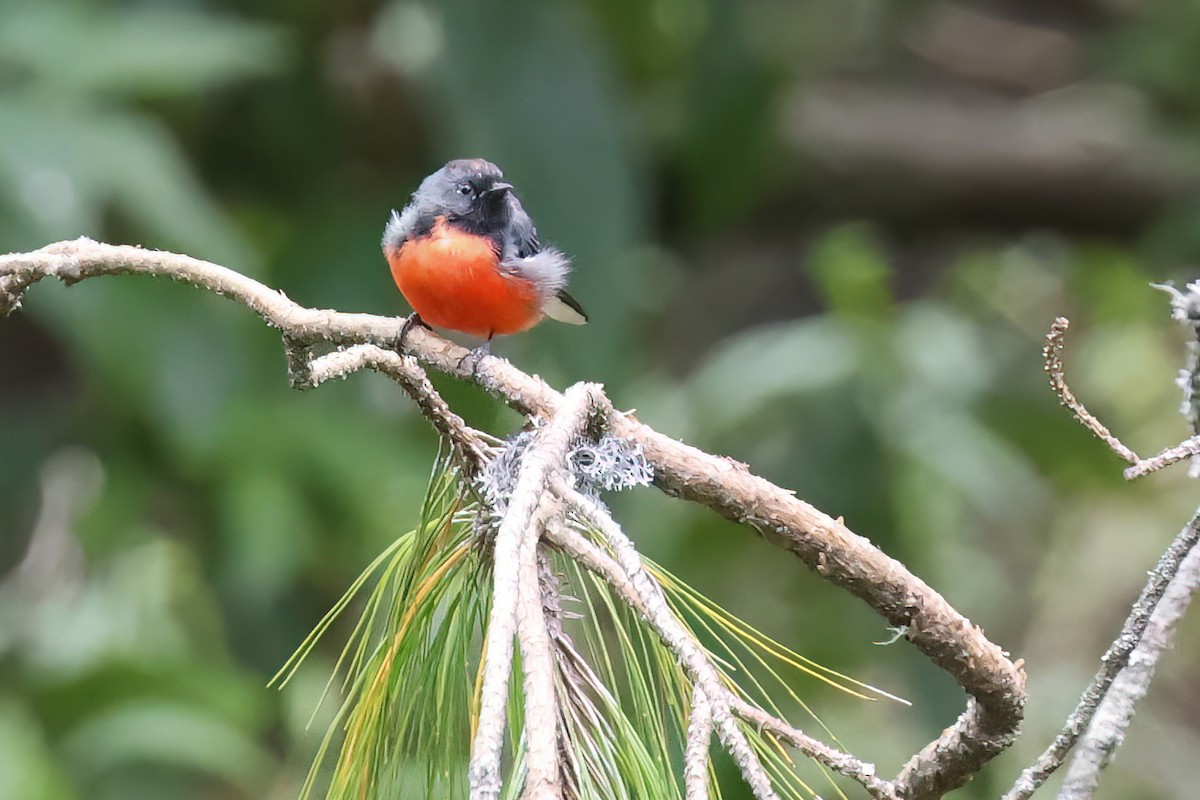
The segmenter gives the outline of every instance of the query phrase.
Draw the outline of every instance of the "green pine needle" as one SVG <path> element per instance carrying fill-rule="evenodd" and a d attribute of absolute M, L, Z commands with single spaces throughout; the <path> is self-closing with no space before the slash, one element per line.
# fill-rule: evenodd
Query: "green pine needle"
<path fill-rule="evenodd" d="M 361 612 L 326 687 L 326 695 L 340 674 L 343 699 L 301 790 L 301 800 L 311 797 L 319 782 L 327 782 L 326 800 L 367 800 L 378 797 L 466 799 L 470 745 L 477 721 L 484 656 L 481 652 L 492 587 L 486 549 L 475 531 L 476 506 L 469 501 L 460 475 L 444 452 L 435 463 L 417 527 L 399 537 L 364 570 L 273 679 L 272 684 L 284 688 L 322 637 L 370 583 Z M 549 564 L 563 605 L 578 602 L 579 620 L 549 620 L 556 656 L 565 795 L 572 800 L 681 798 L 682 752 L 690 709 L 691 684 L 681 666 L 652 630 L 602 580 L 560 553 L 549 553 Z M 790 699 L 821 723 L 791 686 L 794 673 L 810 676 L 860 698 L 897 698 L 806 659 L 724 610 L 657 565 L 646 562 L 675 613 L 704 644 L 727 685 L 751 702 L 778 716 L 777 700 Z M 744 724 L 742 729 L 783 798 L 812 798 L 816 794 L 789 750 L 769 734 Z M 518 797 L 524 774 L 523 701 L 519 659 L 511 680 L 505 798 Z M 713 798 L 721 797 L 715 767 L 709 766 Z M 830 782 L 835 797 L 845 795 L 820 768 L 808 770 Z M 581 530 L 603 547 L 595 531 Z"/>

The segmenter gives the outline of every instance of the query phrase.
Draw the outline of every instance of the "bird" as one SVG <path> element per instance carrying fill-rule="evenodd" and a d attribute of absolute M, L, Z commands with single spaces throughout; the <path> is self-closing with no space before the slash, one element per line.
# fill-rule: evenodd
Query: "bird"
<path fill-rule="evenodd" d="M 574 325 L 586 324 L 588 317 L 580 304 L 565 289 L 571 262 L 556 248 L 542 245 L 532 220 L 498 166 L 479 158 L 452 160 L 423 180 L 401 211 L 392 211 L 382 236 L 382 248 L 395 284 L 413 310 L 397 338 L 399 346 L 414 325 L 459 331 L 486 341 L 470 353 L 477 358 L 489 352 L 492 337 L 526 331 L 547 317 Z"/>

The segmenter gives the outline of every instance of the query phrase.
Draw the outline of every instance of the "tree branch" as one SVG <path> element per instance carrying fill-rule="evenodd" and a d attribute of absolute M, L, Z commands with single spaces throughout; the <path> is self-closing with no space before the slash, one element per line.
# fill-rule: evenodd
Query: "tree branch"
<path fill-rule="evenodd" d="M 477 474 L 488 457 L 483 444 L 490 436 L 468 426 L 462 418 L 453 412 L 433 386 L 425 372 L 411 356 L 402 356 L 394 351 L 368 344 L 359 344 L 325 354 L 307 361 L 299 375 L 296 370 L 289 370 L 293 385 L 299 388 L 316 387 L 330 379 L 344 377 L 355 372 L 368 369 L 387 375 L 402 387 L 412 398 L 436 430 L 444 436 L 454 449 L 469 479 Z"/>
<path fill-rule="evenodd" d="M 691 674 L 696 668 L 702 677 L 694 679 L 696 689 L 704 693 L 707 714 L 711 717 L 720 709 L 736 715 L 757 728 L 767 731 L 815 761 L 862 784 L 873 797 L 889 800 L 897 796 L 893 786 L 875 775 L 874 766 L 819 742 L 778 718 L 740 697 L 721 681 L 707 655 L 691 635 L 684 630 L 666 602 L 656 581 L 640 568 L 641 590 L 624 566 L 578 532 L 561 525 L 554 525 L 547 530 L 547 539 L 601 578 L 648 623 Z M 559 482 L 553 487 L 572 509 L 582 512 L 590 525 L 603 520 L 601 532 L 614 548 L 629 550 L 628 558 L 637 556 L 631 544 L 605 510 L 589 498 L 584 498 Z M 582 507 L 575 504 L 584 500 L 586 504 Z"/>
<path fill-rule="evenodd" d="M 1065 334 L 1069 326 L 1069 320 L 1063 317 L 1057 317 L 1053 322 L 1046 338 L 1046 344 L 1043 349 L 1044 367 L 1049 376 L 1051 389 L 1060 400 L 1060 402 L 1072 412 L 1076 419 L 1098 438 L 1104 442 L 1119 456 L 1134 465 L 1141 461 L 1140 457 L 1125 445 L 1115 436 L 1079 401 L 1066 383 L 1063 356 L 1065 345 Z"/>
<path fill-rule="evenodd" d="M 1076 745 L 1059 796 L 1059 800 L 1085 800 L 1092 797 L 1102 771 L 1112 760 L 1134 715 L 1136 705 L 1145 695 L 1154 676 L 1159 656 L 1172 643 L 1176 626 L 1187 610 L 1200 582 L 1200 549 L 1193 545 L 1184 557 L 1173 577 L 1168 581 L 1163 595 L 1154 606 L 1140 639 L 1096 710 L 1086 733 Z M 1200 510 L 1179 537 L 1195 538 L 1200 516 Z"/>
<path fill-rule="evenodd" d="M 1128 663 L 1131 654 L 1138 645 L 1148 624 L 1150 617 L 1182 563 L 1200 539 L 1200 511 L 1163 554 L 1133 607 L 1120 633 L 1101 658 L 1102 665 L 1054 741 L 1033 766 L 1024 771 L 1012 789 L 1004 796 L 1004 800 L 1025 800 L 1059 767 L 1095 714 L 1118 674 Z"/>
<path fill-rule="evenodd" d="M 1100 712 L 1105 712 L 1104 730 L 1093 730 L 1084 754 L 1076 756 L 1078 767 L 1069 774 L 1060 796 L 1072 800 L 1089 797 L 1101 770 L 1106 766 L 1132 716 L 1133 705 L 1144 692 L 1152 676 L 1159 651 L 1166 643 L 1167 633 L 1187 607 L 1187 599 L 1200 577 L 1193 568 L 1180 577 L 1181 565 L 1192 562 L 1200 536 L 1200 510 L 1165 551 L 1134 604 L 1120 632 L 1101 659 L 1101 667 L 1054 740 L 1033 765 L 1023 771 L 1003 800 L 1026 800 L 1058 769 Z M 1123 472 L 1127 479 L 1133 479 L 1200 454 L 1200 437 L 1195 437 L 1145 460 L 1127 447 L 1086 409 L 1066 384 L 1063 363 L 1064 338 L 1070 322 L 1061 316 L 1052 323 L 1043 352 L 1052 390 L 1082 424 L 1132 465 Z M 1200 284 L 1193 283 L 1186 294 L 1164 286 L 1172 295 L 1173 316 L 1199 333 Z M 1195 389 L 1200 362 L 1192 342 L 1188 370 L 1179 379 L 1185 395 L 1183 414 L 1196 425 Z M 1144 642 L 1145 631 L 1157 617 L 1160 632 L 1151 642 Z M 1141 663 L 1121 680 L 1135 651 L 1141 654 Z M 1173 601 L 1158 610 L 1166 593 L 1176 584 Z"/>
<path fill-rule="evenodd" d="M 1047 343 L 1043 351 L 1046 370 L 1050 377 L 1051 389 L 1060 400 L 1087 429 L 1104 442 L 1119 456 L 1131 464 L 1124 472 L 1126 480 L 1133 480 L 1188 459 L 1193 459 L 1200 455 L 1200 436 L 1194 436 L 1177 445 L 1167 448 L 1152 456 L 1143 458 L 1125 445 L 1102 424 L 1076 397 L 1066 383 L 1063 362 L 1063 353 L 1065 345 L 1065 334 L 1069 326 L 1069 320 L 1060 316 L 1053 323 L 1047 335 Z M 1189 394 L 1184 404 L 1191 402 Z"/>
<path fill-rule="evenodd" d="M 1200 281 L 1192 281 L 1182 291 L 1171 285 L 1151 285 L 1170 295 L 1172 318 L 1188 329 L 1187 360 L 1177 382 L 1183 393 L 1183 399 L 1180 410 L 1194 435 L 1200 436 Z M 1188 474 L 1192 477 L 1200 477 L 1200 459 L 1194 457 Z"/>
<path fill-rule="evenodd" d="M 769 732 L 778 739 L 793 747 L 806 756 L 839 774 L 856 780 L 877 800 L 892 800 L 898 797 L 896 786 L 877 776 L 875 766 L 825 744 L 739 697 L 733 697 L 732 709 L 739 717 L 760 729 Z"/>
<path fill-rule="evenodd" d="M 597 501 L 576 491 L 560 479 L 551 483 L 551 488 L 571 510 L 581 515 L 587 524 L 600 531 L 616 556 L 616 560 L 647 613 L 647 620 L 670 650 L 675 653 L 693 681 L 709 700 L 713 724 L 723 745 L 732 757 L 758 800 L 778 800 L 765 769 L 732 714 L 727 693 L 719 675 L 701 646 L 671 610 L 658 584 L 643 568 L 640 556 L 624 533 Z"/>
<path fill-rule="evenodd" d="M 973 700 L 958 721 L 906 765 L 898 783 L 901 795 L 933 799 L 968 781 L 985 762 L 1013 741 L 1023 715 L 1025 675 L 1004 652 L 925 583 L 843 524 L 729 459 L 707 454 L 651 429 L 632 417 L 607 412 L 610 432 L 641 447 L 655 474 L 655 484 L 666 493 L 703 504 L 732 520 L 749 524 L 769 541 L 787 549 L 822 576 L 866 602 L 894 626 L 903 627 L 909 640 L 962 686 Z M 221 266 L 181 255 L 80 240 L 53 244 L 34 252 L 0 256 L 0 314 L 18 307 L 23 292 L 42 278 L 56 277 L 69 284 L 101 275 L 143 274 L 170 278 L 204 288 L 243 304 L 283 334 L 294 381 L 300 385 L 357 367 L 375 369 L 419 387 L 421 382 L 397 358 L 367 349 L 348 349 L 349 355 L 312 355 L 319 347 L 393 346 L 401 327 L 402 319 L 305 308 L 256 281 Z M 536 376 L 527 375 L 500 358 L 486 357 L 473 366 L 460 363 L 466 350 L 418 327 L 405 338 L 404 354 L 423 366 L 472 381 L 523 414 L 552 421 L 564 407 L 565 398 Z M 436 411 L 430 417 L 452 441 L 464 434 L 451 417 Z M 488 651 L 492 660 L 512 651 L 511 627 L 507 641 Z M 515 565 L 518 544 L 505 538 L 505 564 Z"/>
<path fill-rule="evenodd" d="M 691 706 L 687 730 L 683 772 L 685 788 L 685 800 L 709 800 L 709 750 L 713 727 L 712 708 L 702 688 L 694 685 L 691 697 Z"/>
<path fill-rule="evenodd" d="M 552 500 L 543 499 L 520 545 L 518 565 L 518 601 L 516 605 L 516 629 L 521 655 L 524 697 L 524 734 L 526 742 L 526 777 L 522 800 L 561 800 L 563 793 L 560 764 L 560 710 L 556 691 L 554 653 L 547 624 L 540 582 L 538 553 L 541 534 L 549 519 L 562 514 L 562 508 Z"/>
<path fill-rule="evenodd" d="M 549 480 L 563 464 L 572 439 L 585 425 L 592 408 L 592 386 L 578 383 L 565 392 L 561 412 L 540 430 L 521 462 L 516 485 L 497 530 L 493 547 L 493 598 L 485 645 L 487 654 L 483 677 L 479 717 L 468 773 L 472 800 L 496 800 L 502 787 L 501 768 L 505 714 L 512 661 L 514 632 L 520 630 L 523 657 L 534 657 L 533 674 L 527 673 L 526 692 L 533 691 L 532 699 L 527 696 L 525 729 L 530 751 L 527 796 L 533 800 L 554 796 L 555 786 L 562 795 L 557 775 L 557 706 L 554 699 L 552 665 L 548 671 L 538 647 L 542 646 L 549 657 L 549 645 L 536 571 L 536 544 L 548 520 L 558 511 L 557 506 L 543 502 Z M 519 603 L 521 566 L 525 552 L 533 564 L 533 596 L 526 589 L 524 607 Z M 535 613 L 541 621 L 532 623 L 526 615 Z M 549 729 L 548 749 L 544 730 Z"/>

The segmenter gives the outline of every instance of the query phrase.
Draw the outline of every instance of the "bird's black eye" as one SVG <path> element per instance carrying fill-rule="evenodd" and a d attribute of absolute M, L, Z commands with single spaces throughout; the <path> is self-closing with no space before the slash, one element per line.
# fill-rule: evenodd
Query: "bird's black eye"
<path fill-rule="evenodd" d="M 469 183 L 462 183 L 457 188 L 458 193 L 464 196 L 470 196 L 474 191 L 472 187 Z"/>

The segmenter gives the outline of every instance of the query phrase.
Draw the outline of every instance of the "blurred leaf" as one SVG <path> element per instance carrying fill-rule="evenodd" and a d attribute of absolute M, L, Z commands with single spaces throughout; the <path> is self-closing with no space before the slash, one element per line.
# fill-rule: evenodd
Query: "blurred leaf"
<path fill-rule="evenodd" d="M 162 249 L 179 249 L 196 257 L 213 261 L 252 275 L 258 271 L 258 259 L 253 250 L 208 197 L 170 135 L 157 122 L 132 116 L 105 116 L 93 117 L 77 130 L 81 139 L 75 145 L 92 156 L 88 177 L 122 210 L 159 237 Z"/>
<path fill-rule="evenodd" d="M 60 238 L 86 234 L 102 237 L 99 221 L 102 210 L 113 205 L 144 226 L 156 239 L 152 243 L 163 249 L 181 249 L 201 258 L 227 263 L 251 274 L 258 266 L 253 251 L 205 193 L 172 138 L 158 122 L 136 114 L 34 100 L 6 101 L 0 96 L 0 126 L 6 133 L 0 141 L 0 183 L 22 200 L 25 211 L 37 222 L 42 238 Z"/>
<path fill-rule="evenodd" d="M 1160 273 L 1150 270 L 1126 248 L 1116 247 L 1109 243 L 1082 243 L 1072 252 L 1079 264 L 1070 290 L 1074 301 L 1087 307 L 1095 320 L 1103 322 L 1133 324 L 1167 308 L 1167 296 L 1146 290 L 1150 283 L 1161 281 Z"/>
<path fill-rule="evenodd" d="M 150 763 L 164 764 L 201 771 L 228 783 L 252 796 L 270 774 L 273 760 L 256 742 L 239 729 L 199 708 L 154 701 L 126 704 L 94 716 L 67 737 L 63 746 L 74 764 L 83 771 L 84 782 L 100 781 L 105 773 L 127 766 Z"/>
<path fill-rule="evenodd" d="M 979 326 L 963 315 L 938 303 L 918 302 L 904 307 L 886 338 L 891 346 L 893 363 L 905 373 L 906 379 L 927 394 L 957 403 L 975 400 L 994 385 L 995 371 L 994 359 L 982 340 Z"/>
<path fill-rule="evenodd" d="M 121 97 L 139 93 L 175 96 L 274 71 L 283 63 L 282 34 L 269 26 L 177 10 L 117 9 L 104 12 L 73 2 L 45 3 L 11 0 L 0 35 L 0 125 L 0 184 L 39 230 L 25 234 L 29 242 L 88 234 L 102 238 L 99 222 L 104 209 L 113 204 L 156 236 L 155 246 L 187 250 L 195 255 L 255 271 L 253 250 L 231 226 L 203 190 L 185 156 L 161 124 L 138 110 L 122 106 Z"/>
<path fill-rule="evenodd" d="M 312 529 L 314 519 L 297 481 L 276 468 L 248 460 L 239 464 L 240 469 L 226 476 L 218 502 L 222 514 L 221 527 L 230 565 L 226 575 L 231 600 L 244 609 L 266 616 L 287 593 L 312 557 L 315 533 Z"/>
<path fill-rule="evenodd" d="M 866 319 L 879 319 L 891 311 L 892 295 L 889 285 L 891 270 L 870 227 L 861 223 L 852 223 L 838 227 L 825 234 L 813 249 L 809 267 L 831 310 L 838 314 L 857 316 Z"/>
<path fill-rule="evenodd" d="M 73 800 L 76 796 L 64 771 L 56 756 L 40 738 L 41 728 L 37 719 L 28 709 L 22 707 L 11 697 L 0 695 L 0 797 L 34 800 Z"/>
<path fill-rule="evenodd" d="M 140 657 L 177 658 L 190 654 L 189 629 L 202 610 L 196 565 L 190 551 L 164 540 L 155 540 L 140 547 L 120 551 L 84 585 L 79 596 L 73 596 L 69 585 L 30 608 L 24 631 L 31 640 L 26 657 L 46 677 L 51 675 L 74 676 L 116 657 L 137 653 Z M 188 616 L 177 613 L 175 604 L 186 600 Z"/>
<path fill-rule="evenodd" d="M 685 391 L 695 404 L 698 417 L 704 421 L 705 435 L 716 435 L 760 414 L 764 406 L 786 397 L 826 389 L 847 381 L 858 367 L 857 344 L 849 331 L 835 320 L 820 319 L 809 321 L 763 325 L 728 338 L 709 356 L 692 377 Z"/>
<path fill-rule="evenodd" d="M 36 94 L 88 96 L 97 93 L 176 95 L 205 89 L 235 80 L 277 72 L 285 56 L 283 34 L 274 26 L 175 8 L 134 7 L 105 9 L 72 0 L 57 0 L 53 4 L 31 0 L 7 0 L 4 25 L 0 27 L 0 70 L 6 64 L 33 85 L 27 89 Z"/>
<path fill-rule="evenodd" d="M 713 9 L 706 36 L 694 52 L 694 65 L 689 74 L 687 112 L 679 145 L 684 177 L 678 200 L 686 210 L 692 234 L 703 236 L 712 228 L 720 228 L 755 206 L 764 185 L 771 180 L 777 78 L 761 63 L 758 53 L 747 48 L 743 33 L 745 5 L 735 0 L 720 0 L 706 4 Z M 671 5 L 660 0 L 659 7 Z"/>
<path fill-rule="evenodd" d="M 1153 91 L 1154 95 L 1171 106 L 1187 114 L 1193 124 L 1200 119 L 1200 107 L 1196 93 L 1197 76 L 1200 72 L 1200 8 L 1187 0 L 1169 0 L 1156 5 L 1154 13 L 1132 15 L 1121 25 L 1115 26 L 1098 37 L 1100 54 L 1115 74 L 1127 77 Z"/>

